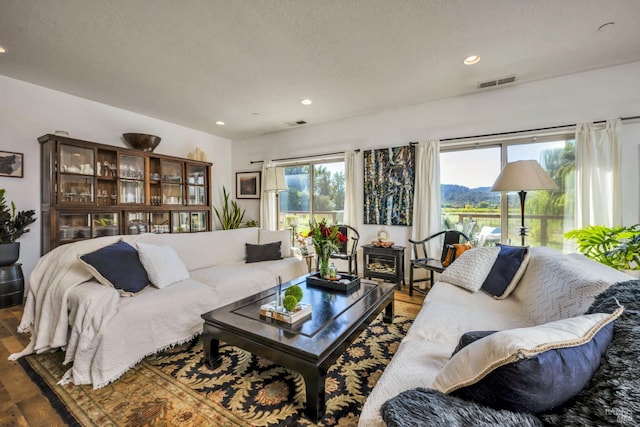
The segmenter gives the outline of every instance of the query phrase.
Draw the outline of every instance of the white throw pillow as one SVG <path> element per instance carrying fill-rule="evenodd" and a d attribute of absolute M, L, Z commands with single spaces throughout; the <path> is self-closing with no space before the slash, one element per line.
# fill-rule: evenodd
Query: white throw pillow
<path fill-rule="evenodd" d="M 281 253 L 283 258 L 291 257 L 291 232 L 288 230 L 271 231 L 269 230 L 260 230 L 259 237 L 259 244 L 273 243 L 274 242 L 281 241 Z"/>
<path fill-rule="evenodd" d="M 160 246 L 139 242 L 137 242 L 138 253 L 141 262 L 147 272 L 149 279 L 154 286 L 158 288 L 163 288 L 171 285 L 177 282 L 188 279 L 190 276 L 188 271 L 183 262 L 174 250 L 169 246 Z"/>
<path fill-rule="evenodd" d="M 481 288 L 493 265 L 497 258 L 500 251 L 500 247 L 481 247 L 471 249 L 466 251 L 450 265 L 447 268 L 442 274 L 440 280 L 463 288 L 473 292 L 477 291 Z"/>

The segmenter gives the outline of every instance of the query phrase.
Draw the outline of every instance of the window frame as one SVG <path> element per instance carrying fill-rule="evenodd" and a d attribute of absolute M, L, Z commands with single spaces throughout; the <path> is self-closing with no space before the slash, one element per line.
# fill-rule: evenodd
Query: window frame
<path fill-rule="evenodd" d="M 315 210 L 313 201 L 314 197 L 313 193 L 315 181 L 314 175 L 314 165 L 323 165 L 329 163 L 342 163 L 343 167 L 343 174 L 345 174 L 346 160 L 344 155 L 336 156 L 318 158 L 297 160 L 292 162 L 290 161 L 274 162 L 274 166 L 285 168 L 290 167 L 309 166 L 309 216 L 310 220 L 314 218 Z M 283 223 L 280 223 L 278 217 L 278 227 L 284 227 L 284 229 L 290 228 L 283 219 Z M 279 205 L 277 207 L 278 212 L 281 212 Z M 345 188 L 346 186 L 346 175 L 345 177 Z M 344 216 L 344 208 L 342 211 Z"/>
<path fill-rule="evenodd" d="M 551 132 L 541 135 L 530 135 L 522 136 L 515 134 L 502 136 L 499 138 L 485 139 L 481 137 L 474 139 L 466 139 L 463 141 L 442 142 L 440 146 L 440 154 L 449 152 L 460 151 L 469 151 L 480 148 L 500 148 L 500 170 L 502 170 L 508 162 L 507 154 L 509 146 L 534 144 L 558 141 L 562 141 L 575 140 L 575 130 L 566 130 Z M 508 199 L 506 196 L 507 192 L 501 192 L 500 203 L 500 218 L 501 230 L 507 230 L 507 232 L 501 234 L 501 243 L 506 243 L 508 238 L 514 238 L 509 235 L 508 226 Z M 500 172 L 499 170 L 496 175 L 496 179 Z"/>

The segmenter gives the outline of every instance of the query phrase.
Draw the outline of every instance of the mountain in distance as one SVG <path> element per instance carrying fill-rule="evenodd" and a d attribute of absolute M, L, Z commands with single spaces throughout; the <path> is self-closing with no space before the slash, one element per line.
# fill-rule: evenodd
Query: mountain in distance
<path fill-rule="evenodd" d="M 493 208 L 498 206 L 500 202 L 500 193 L 490 191 L 490 187 L 485 187 L 469 188 L 465 186 L 453 184 L 441 184 L 441 202 L 443 207 L 458 208 L 463 208 L 468 205 L 475 207 L 486 208 Z"/>

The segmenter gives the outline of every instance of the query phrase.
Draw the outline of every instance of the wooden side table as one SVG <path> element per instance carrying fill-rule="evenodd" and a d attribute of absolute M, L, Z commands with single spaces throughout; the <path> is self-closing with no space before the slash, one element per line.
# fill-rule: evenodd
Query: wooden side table
<path fill-rule="evenodd" d="M 363 245 L 364 273 L 364 278 L 378 278 L 395 282 L 399 291 L 404 284 L 404 252 L 406 248 L 403 246 L 381 247 L 370 244 Z"/>

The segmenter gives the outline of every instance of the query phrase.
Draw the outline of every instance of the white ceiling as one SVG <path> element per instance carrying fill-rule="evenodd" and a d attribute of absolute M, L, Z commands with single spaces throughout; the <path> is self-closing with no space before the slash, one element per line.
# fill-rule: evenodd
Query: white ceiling
<path fill-rule="evenodd" d="M 520 83 L 640 60 L 640 0 L 182 0 L 0 0 L 0 44 L 7 52 L 0 55 L 0 74 L 232 139 L 291 128 L 285 123 L 302 119 L 312 124 L 474 92 L 479 81 L 515 74 Z M 483 59 L 475 66 L 462 66 L 462 58 L 475 53 Z M 600 25 L 612 21 L 616 24 L 605 31 L 597 31 Z M 308 96 L 314 103 L 306 108 L 298 102 Z M 216 126 L 217 119 L 226 122 L 226 126 Z"/>

